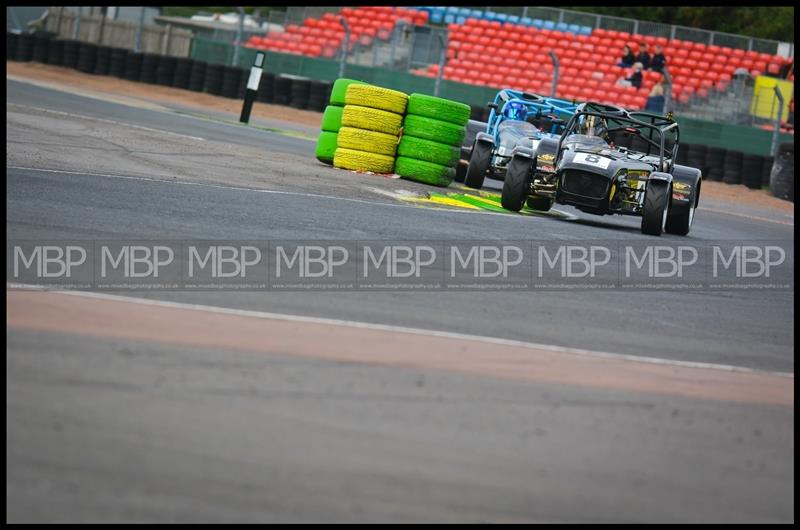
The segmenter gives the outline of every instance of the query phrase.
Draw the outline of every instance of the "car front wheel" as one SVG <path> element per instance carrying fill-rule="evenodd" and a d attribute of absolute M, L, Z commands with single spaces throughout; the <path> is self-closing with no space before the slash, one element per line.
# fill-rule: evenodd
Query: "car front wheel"
<path fill-rule="evenodd" d="M 464 184 L 469 187 L 475 189 L 480 189 L 483 185 L 490 162 L 492 151 L 492 145 L 476 141 L 473 146 L 467 170 L 464 179 Z"/>
<path fill-rule="evenodd" d="M 668 182 L 654 180 L 649 182 L 646 190 L 642 215 L 641 232 L 650 235 L 660 236 L 664 230 L 668 215 L 668 209 L 671 186 Z"/>

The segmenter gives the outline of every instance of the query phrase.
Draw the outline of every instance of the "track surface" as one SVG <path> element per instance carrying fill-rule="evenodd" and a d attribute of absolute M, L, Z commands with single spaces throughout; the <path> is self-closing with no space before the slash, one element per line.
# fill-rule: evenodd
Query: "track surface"
<path fill-rule="evenodd" d="M 410 520 L 693 521 L 793 521 L 793 409 L 713 402 L 537 383 L 522 384 L 482 377 L 288 358 L 275 352 L 259 355 L 145 343 L 9 329 L 8 519 L 12 520 L 184 520 L 391 521 Z M 117 104 L 7 81 L 7 236 L 11 239 L 538 239 L 571 240 L 641 238 L 636 220 L 578 215 L 575 221 L 426 209 L 405 205 L 374 191 L 426 191 L 424 185 L 333 170 L 313 161 L 313 142 L 259 130 Z M 685 361 L 721 363 L 762 370 L 793 372 L 793 291 L 752 292 L 345 293 L 126 293 L 132 295 L 225 307 L 390 324 Z M 747 212 L 762 221 L 699 209 L 691 240 L 792 240 L 794 227 L 771 211 Z"/>

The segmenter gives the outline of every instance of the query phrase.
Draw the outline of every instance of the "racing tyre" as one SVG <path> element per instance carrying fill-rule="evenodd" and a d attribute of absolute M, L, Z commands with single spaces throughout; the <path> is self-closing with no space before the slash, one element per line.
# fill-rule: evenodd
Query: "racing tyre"
<path fill-rule="evenodd" d="M 502 207 L 510 211 L 519 212 L 525 203 L 529 195 L 530 183 L 530 176 L 531 160 L 520 156 L 514 156 L 508 165 L 501 195 L 501 203 Z"/>
<path fill-rule="evenodd" d="M 321 128 L 323 131 L 334 132 L 338 132 L 342 125 L 342 119 L 343 107 L 330 105 L 325 108 L 321 124 Z"/>
<path fill-rule="evenodd" d="M 673 204 L 669 209 L 665 226 L 665 230 L 667 233 L 684 236 L 688 234 L 691 228 L 695 209 L 695 204 L 693 199 L 689 204 Z"/>
<path fill-rule="evenodd" d="M 446 187 L 452 182 L 455 175 L 455 168 L 441 165 L 412 158 L 400 156 L 397 160 L 395 172 L 402 177 L 411 180 L 427 184 Z"/>
<path fill-rule="evenodd" d="M 454 181 L 459 183 L 463 183 L 464 181 L 468 165 L 468 163 L 462 160 L 458 160 L 460 161 L 455 165 L 455 172 Z"/>
<path fill-rule="evenodd" d="M 333 163 L 334 167 L 353 170 L 363 172 L 369 171 L 369 172 L 385 174 L 392 172 L 395 161 L 393 157 L 363 151 L 344 148 L 337 148 L 334 155 Z"/>
<path fill-rule="evenodd" d="M 490 145 L 476 141 L 473 146 L 464 180 L 464 184 L 470 188 L 479 189 L 482 187 L 489 167 L 492 149 Z"/>
<path fill-rule="evenodd" d="M 465 127 L 444 121 L 410 114 L 406 116 L 404 123 L 404 134 L 453 146 L 461 146 L 465 136 Z"/>
<path fill-rule="evenodd" d="M 338 146 L 342 148 L 357 150 L 361 150 L 377 154 L 394 157 L 397 149 L 398 140 L 397 136 L 387 134 L 368 130 L 348 127 L 343 127 L 339 130 L 338 137 Z"/>
<path fill-rule="evenodd" d="M 549 211 L 552 207 L 554 203 L 553 199 L 545 197 L 534 196 L 530 196 L 527 200 L 527 206 L 532 209 L 545 212 Z"/>
<path fill-rule="evenodd" d="M 345 99 L 345 105 L 353 105 L 378 109 L 402 115 L 405 112 L 408 100 L 408 96 L 404 93 L 398 91 L 376 86 L 356 83 L 351 83 L 346 90 Z"/>
<path fill-rule="evenodd" d="M 345 97 L 348 87 L 352 84 L 366 84 L 361 81 L 343 78 L 340 78 L 335 81 L 331 90 L 330 103 L 332 105 L 341 106 L 345 106 Z"/>
<path fill-rule="evenodd" d="M 660 236 L 664 230 L 667 219 L 671 185 L 662 181 L 651 180 L 648 184 L 645 194 L 644 204 L 642 214 L 641 230 L 644 234 Z"/>
<path fill-rule="evenodd" d="M 471 109 L 468 105 L 455 101 L 417 93 L 412 93 L 408 98 L 408 114 L 432 118 L 452 123 L 459 126 L 465 126 L 470 119 Z"/>
<path fill-rule="evenodd" d="M 337 148 L 337 139 L 338 135 L 334 132 L 322 131 L 318 139 L 316 147 L 315 155 L 318 160 L 329 165 L 333 163 L 335 152 Z"/>
<path fill-rule="evenodd" d="M 402 116 L 398 114 L 381 110 L 361 106 L 347 105 L 342 112 L 342 126 L 371 130 L 397 136 L 399 134 L 402 124 Z"/>
<path fill-rule="evenodd" d="M 404 134 L 401 139 L 397 149 L 398 155 L 425 161 L 445 166 L 452 166 L 460 159 L 460 149 L 449 145 L 418 138 Z"/>

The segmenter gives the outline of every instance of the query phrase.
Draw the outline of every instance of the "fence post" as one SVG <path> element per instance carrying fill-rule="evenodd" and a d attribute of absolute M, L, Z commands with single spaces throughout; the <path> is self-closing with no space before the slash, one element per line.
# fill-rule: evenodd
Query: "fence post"
<path fill-rule="evenodd" d="M 342 54 L 340 62 L 338 77 L 343 79 L 344 75 L 346 62 L 349 49 L 350 39 L 350 29 L 345 17 L 341 16 L 339 20 L 345 31 L 345 34 L 342 46 L 343 46 Z"/>
<path fill-rule="evenodd" d="M 135 47 L 134 51 L 138 53 L 142 51 L 142 44 L 141 46 L 143 27 L 144 25 L 145 7 L 142 7 L 140 11 L 140 15 L 136 33 Z"/>
<path fill-rule="evenodd" d="M 438 70 L 434 88 L 434 96 L 438 97 L 440 92 L 440 87 L 447 51 L 447 35 L 443 32 L 438 32 L 437 36 L 440 41 L 441 45 L 441 50 L 439 62 L 439 68 Z"/>
<path fill-rule="evenodd" d="M 162 33 L 163 37 L 161 55 L 170 55 L 169 50 L 171 42 L 172 25 L 167 23 L 164 33 Z"/>
<path fill-rule="evenodd" d="M 238 62 L 241 45 L 241 41 L 243 33 L 244 17 L 244 7 L 236 7 L 239 12 L 239 22 L 237 26 L 236 39 L 232 61 L 231 66 L 238 66 Z"/>
<path fill-rule="evenodd" d="M 671 77 L 665 64 L 662 73 L 666 81 L 667 88 L 664 94 L 664 104 L 662 110 L 662 114 L 665 115 L 672 110 L 672 82 Z"/>
<path fill-rule="evenodd" d="M 73 39 L 74 40 L 79 40 L 80 30 L 80 25 L 82 13 L 82 7 L 78 7 L 78 13 L 76 17 L 76 23 L 74 28 Z"/>
<path fill-rule="evenodd" d="M 554 68 L 553 71 L 553 77 L 550 97 L 556 97 L 557 85 L 559 77 L 559 63 L 558 58 L 555 52 L 551 49 L 549 53 Z"/>
<path fill-rule="evenodd" d="M 784 98 L 777 85 L 774 88 L 775 94 L 779 102 L 779 105 L 774 128 L 772 142 L 771 151 L 772 157 L 777 157 L 777 153 L 779 142 L 779 135 L 782 115 L 782 111 L 784 104 Z"/>

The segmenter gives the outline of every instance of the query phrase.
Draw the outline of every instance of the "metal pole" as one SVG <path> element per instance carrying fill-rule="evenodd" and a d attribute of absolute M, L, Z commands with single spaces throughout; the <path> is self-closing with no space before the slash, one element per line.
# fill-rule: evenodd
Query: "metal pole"
<path fill-rule="evenodd" d="M 558 58 L 555 52 L 551 49 L 549 53 L 554 68 L 553 71 L 553 77 L 550 97 L 556 98 L 557 85 L 559 77 L 559 63 Z"/>
<path fill-rule="evenodd" d="M 667 86 L 664 95 L 664 104 L 662 110 L 662 114 L 665 115 L 672 109 L 672 81 L 668 71 L 666 65 L 665 65 L 662 72 L 666 81 Z"/>
<path fill-rule="evenodd" d="M 97 43 L 98 45 L 102 45 L 103 34 L 106 16 L 108 7 L 103 5 L 100 9 L 101 13 L 101 17 L 99 25 L 99 31 Z"/>
<path fill-rule="evenodd" d="M 240 123 L 249 123 L 252 106 L 256 98 L 262 74 L 264 63 L 265 53 L 258 51 L 254 63 L 251 67 L 244 98 L 243 106 L 240 116 Z"/>
<path fill-rule="evenodd" d="M 526 18 L 527 16 L 528 7 L 524 5 L 522 13 L 522 18 Z"/>
<path fill-rule="evenodd" d="M 237 27 L 236 39 L 233 56 L 232 62 L 231 66 L 238 66 L 238 62 L 241 46 L 241 41 L 243 33 L 244 20 L 244 16 L 245 16 L 243 7 L 237 7 L 239 14 L 239 23 Z"/>
<path fill-rule="evenodd" d="M 346 62 L 349 49 L 350 39 L 350 29 L 345 17 L 341 16 L 339 20 L 345 31 L 345 35 L 342 46 L 343 46 L 338 76 L 339 78 L 343 78 L 345 70 Z"/>
<path fill-rule="evenodd" d="M 438 97 L 440 92 L 440 86 L 444 68 L 447 50 L 447 38 L 446 33 L 440 32 L 436 34 L 441 44 L 441 50 L 439 62 L 439 68 L 438 70 L 434 88 L 434 96 Z"/>
<path fill-rule="evenodd" d="M 771 153 L 773 157 L 777 157 L 777 154 L 779 142 L 779 135 L 782 115 L 782 111 L 784 104 L 784 98 L 777 85 L 774 88 L 775 94 L 779 102 L 779 105 L 773 133 L 772 144 L 771 149 Z"/>
<path fill-rule="evenodd" d="M 142 36 L 144 24 L 145 12 L 145 7 L 141 7 L 139 21 L 136 34 L 135 49 L 134 51 L 138 53 L 142 51 Z"/>
<path fill-rule="evenodd" d="M 74 29 L 73 40 L 79 40 L 80 25 L 82 13 L 82 7 L 78 7 L 78 14 L 77 14 L 75 27 Z"/>

